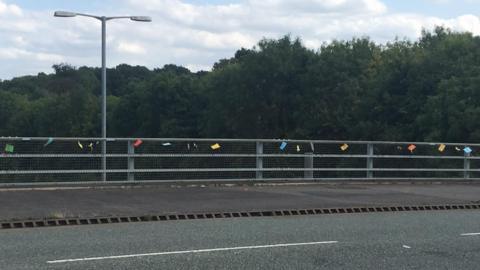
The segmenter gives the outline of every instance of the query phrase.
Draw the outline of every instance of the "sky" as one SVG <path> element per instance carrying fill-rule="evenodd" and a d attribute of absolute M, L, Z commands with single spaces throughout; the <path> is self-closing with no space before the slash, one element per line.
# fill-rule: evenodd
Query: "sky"
<path fill-rule="evenodd" d="M 397 38 L 415 40 L 420 37 L 422 29 L 430 30 L 437 26 L 445 26 L 454 30 L 471 32 L 475 35 L 480 35 L 480 0 L 191 0 L 10 0 L 0 0 L 0 80 L 27 75 L 35 75 L 40 72 L 51 73 L 53 64 L 66 63 L 75 66 L 100 66 L 101 55 L 100 22 L 94 19 L 82 17 L 68 18 L 54 18 L 54 10 L 61 10 L 107 16 L 134 15 L 151 16 L 153 21 L 148 23 L 125 20 L 113 20 L 107 22 L 107 67 L 113 67 L 121 63 L 146 66 L 150 68 L 160 68 L 166 64 L 182 65 L 193 71 L 208 70 L 220 59 L 232 57 L 237 49 L 252 48 L 262 38 L 276 39 L 288 34 L 294 37 L 299 37 L 308 48 L 317 49 L 326 42 L 366 36 L 379 43 L 384 44 Z"/>

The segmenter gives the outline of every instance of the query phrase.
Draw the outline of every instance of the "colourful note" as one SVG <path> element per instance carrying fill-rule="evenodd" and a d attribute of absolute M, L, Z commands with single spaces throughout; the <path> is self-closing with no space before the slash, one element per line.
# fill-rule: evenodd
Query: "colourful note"
<path fill-rule="evenodd" d="M 216 143 L 216 144 L 211 145 L 211 149 L 213 150 L 217 150 L 221 148 L 220 144 Z"/>
<path fill-rule="evenodd" d="M 140 146 L 143 142 L 141 139 L 138 139 L 134 142 L 133 146 L 136 148 Z"/>
<path fill-rule="evenodd" d="M 280 146 L 280 150 L 283 150 L 281 151 L 285 150 L 286 146 L 287 146 L 287 142 L 282 142 Z"/>
<path fill-rule="evenodd" d="M 53 144 L 54 139 L 53 138 L 49 138 L 45 144 L 43 146 L 45 147 L 51 144 L 52 142 Z"/>
<path fill-rule="evenodd" d="M 348 144 L 344 144 L 340 146 L 340 148 L 342 151 L 346 151 L 349 147 L 349 145 Z"/>
<path fill-rule="evenodd" d="M 438 148 L 438 149 L 440 152 L 444 152 L 446 148 L 446 145 L 444 144 L 440 144 Z"/>
<path fill-rule="evenodd" d="M 472 153 L 473 150 L 469 147 L 466 147 L 463 149 L 466 154 L 468 154 Z"/>
<path fill-rule="evenodd" d="M 417 147 L 416 145 L 412 144 L 408 146 L 408 149 L 412 154 L 414 151 Z"/>
<path fill-rule="evenodd" d="M 9 153 L 13 153 L 14 151 L 14 145 L 8 144 L 6 144 L 5 148 L 5 152 Z"/>

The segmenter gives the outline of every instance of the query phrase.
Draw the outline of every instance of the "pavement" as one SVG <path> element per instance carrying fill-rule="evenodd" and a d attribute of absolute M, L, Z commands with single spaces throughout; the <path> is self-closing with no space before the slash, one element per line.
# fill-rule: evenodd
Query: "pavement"
<path fill-rule="evenodd" d="M 294 209 L 332 208 L 339 207 L 439 205 L 480 203 L 480 184 L 471 184 L 348 184 L 326 185 L 316 184 L 288 185 L 238 186 L 198 186 L 190 187 L 160 186 L 112 188 L 105 187 L 99 188 L 67 188 L 57 189 L 53 188 L 35 189 L 0 189 L 0 221 L 54 218 L 81 218 L 115 216 L 131 216 L 173 214 L 252 211 Z"/>
<path fill-rule="evenodd" d="M 0 269 L 10 270 L 77 269 L 247 269 L 404 269 L 480 269 L 480 210 L 455 211 L 398 212 L 278 217 L 243 218 L 134 223 L 4 230 L 0 231 Z"/>

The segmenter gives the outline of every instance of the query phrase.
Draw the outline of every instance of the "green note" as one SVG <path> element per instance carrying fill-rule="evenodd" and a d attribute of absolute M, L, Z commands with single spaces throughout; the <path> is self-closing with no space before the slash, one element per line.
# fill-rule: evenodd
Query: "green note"
<path fill-rule="evenodd" d="M 14 145 L 8 144 L 6 144 L 5 148 L 5 152 L 9 153 L 13 153 L 14 151 Z"/>

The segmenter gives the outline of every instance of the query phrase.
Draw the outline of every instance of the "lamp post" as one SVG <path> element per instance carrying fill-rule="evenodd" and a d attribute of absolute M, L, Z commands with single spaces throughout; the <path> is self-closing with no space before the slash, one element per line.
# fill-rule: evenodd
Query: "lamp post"
<path fill-rule="evenodd" d="M 102 37 L 102 83 L 102 124 L 102 180 L 106 182 L 106 146 L 107 142 L 106 140 L 107 136 L 106 131 L 106 22 L 110 20 L 117 19 L 129 19 L 133 21 L 144 22 L 151 22 L 151 18 L 147 16 L 115 16 L 111 17 L 101 16 L 64 11 L 55 11 L 54 16 L 57 17 L 71 17 L 80 16 L 93 18 L 101 21 Z"/>

